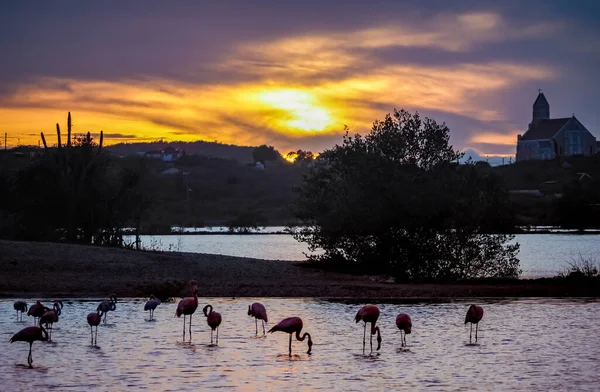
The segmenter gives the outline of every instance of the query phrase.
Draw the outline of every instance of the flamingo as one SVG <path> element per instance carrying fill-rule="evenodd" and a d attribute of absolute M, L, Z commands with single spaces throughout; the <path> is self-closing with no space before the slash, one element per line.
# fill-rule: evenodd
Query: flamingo
<path fill-rule="evenodd" d="M 218 329 L 221 323 L 222 319 L 221 314 L 217 312 L 213 311 L 213 305 L 207 305 L 203 308 L 203 312 L 207 319 L 207 323 L 211 329 L 211 344 L 213 344 L 213 331 L 217 330 L 216 331 L 216 343 L 218 346 Z M 206 310 L 210 308 L 209 312 Z"/>
<path fill-rule="evenodd" d="M 469 322 L 471 323 L 470 334 L 470 344 L 472 341 L 472 325 L 475 324 L 476 326 L 476 332 L 475 337 L 477 343 L 477 338 L 478 324 L 482 318 L 484 313 L 483 308 L 479 306 L 475 305 L 471 305 L 468 310 L 465 319 L 465 325 Z"/>
<path fill-rule="evenodd" d="M 371 348 L 371 352 L 373 351 L 372 336 L 377 332 L 377 341 L 378 343 L 377 350 L 379 350 L 381 346 L 381 341 L 380 328 L 375 326 L 376 323 L 380 314 L 378 307 L 374 305 L 368 305 L 361 308 L 358 312 L 355 318 L 357 324 L 360 320 L 364 321 L 363 351 L 364 354 L 366 339 L 366 324 L 371 322 L 370 342 Z"/>
<path fill-rule="evenodd" d="M 44 323 L 46 329 L 49 333 L 48 341 L 51 341 L 51 337 L 53 329 L 53 323 L 58 322 L 62 307 L 63 307 L 62 301 L 54 301 L 53 309 L 45 311 L 41 317 L 40 316 L 39 322 L 40 328 Z"/>
<path fill-rule="evenodd" d="M 265 335 L 265 328 L 264 324 L 269 321 L 268 320 L 266 309 L 263 304 L 256 302 L 249 306 L 248 311 L 248 315 L 255 317 L 256 331 L 256 335 L 258 335 L 258 328 L 257 323 L 259 319 L 262 321 L 263 335 Z"/>
<path fill-rule="evenodd" d="M 152 294 L 149 299 L 146 303 L 144 307 L 144 311 L 150 311 L 150 321 L 154 320 L 153 315 L 154 317 L 154 311 L 159 304 L 161 304 L 161 301 L 159 300 Z"/>
<path fill-rule="evenodd" d="M 26 302 L 22 301 L 15 301 L 13 307 L 17 314 L 17 321 L 23 321 L 22 319 L 23 315 L 23 313 L 27 311 L 28 310 L 28 306 Z M 21 317 L 20 320 L 19 319 L 19 312 L 21 313 Z"/>
<path fill-rule="evenodd" d="M 90 326 L 91 334 L 91 345 L 93 346 L 97 345 L 97 338 L 98 326 L 101 322 L 103 314 L 104 313 L 100 310 L 96 310 L 98 311 L 90 313 L 87 316 L 87 321 Z M 95 336 L 95 340 L 94 338 L 94 334 L 93 329 L 94 325 L 96 327 Z"/>
<path fill-rule="evenodd" d="M 292 353 L 292 337 L 293 333 L 296 333 L 296 338 L 298 341 L 302 341 L 308 336 L 308 349 L 307 354 L 311 355 L 311 351 L 313 343 L 310 334 L 306 332 L 300 338 L 300 334 L 303 327 L 303 323 L 301 318 L 297 317 L 291 317 L 284 319 L 277 324 L 268 331 L 270 333 L 281 331 L 290 334 L 289 341 L 289 357 Z"/>
<path fill-rule="evenodd" d="M 396 320 L 396 324 L 399 329 L 400 329 L 401 337 L 401 343 L 402 347 L 406 347 L 406 334 L 410 334 L 411 332 L 412 326 L 412 322 L 410 316 L 407 314 L 401 313 L 397 315 Z M 404 331 L 404 335 L 403 337 L 403 333 Z"/>
<path fill-rule="evenodd" d="M 116 294 L 111 294 L 109 297 L 110 300 L 105 300 L 100 303 L 97 308 L 97 311 L 101 311 L 104 315 L 104 324 L 106 324 L 106 320 L 108 311 L 115 311 L 116 309 L 117 298 Z"/>
<path fill-rule="evenodd" d="M 20 341 L 29 342 L 30 346 L 28 358 L 28 364 L 31 369 L 32 367 L 32 346 L 33 342 L 37 340 L 42 341 L 48 341 L 48 336 L 47 332 L 43 327 L 31 326 L 32 327 L 27 327 L 21 330 L 14 335 L 12 337 L 9 341 L 11 343 L 16 341 Z"/>
<path fill-rule="evenodd" d="M 191 343 L 192 333 L 191 329 L 192 321 L 192 315 L 196 310 L 198 306 L 197 287 L 197 283 L 194 279 L 189 282 L 189 285 L 193 295 L 193 297 L 187 297 L 181 300 L 178 304 L 176 311 L 176 316 L 179 317 L 183 314 L 184 315 L 183 330 L 183 339 L 185 342 L 185 319 L 186 315 L 190 315 L 189 327 L 189 331 L 190 341 Z"/>
<path fill-rule="evenodd" d="M 34 324 L 38 324 L 37 323 L 35 319 L 41 317 L 45 311 L 50 310 L 49 308 L 44 305 L 38 300 L 35 304 L 31 305 L 27 313 L 28 316 L 33 316 L 34 318 Z"/>

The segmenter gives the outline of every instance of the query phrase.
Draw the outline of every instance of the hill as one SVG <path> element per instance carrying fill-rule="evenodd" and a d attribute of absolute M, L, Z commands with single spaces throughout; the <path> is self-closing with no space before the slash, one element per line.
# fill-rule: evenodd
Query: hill
<path fill-rule="evenodd" d="M 119 143 L 106 147 L 107 150 L 119 156 L 125 156 L 142 155 L 146 152 L 160 150 L 168 147 L 172 147 L 184 152 L 189 155 L 199 155 L 214 158 L 220 158 L 230 160 L 235 160 L 242 163 L 252 163 L 254 146 L 241 146 L 221 143 L 217 142 L 197 141 L 192 142 L 176 141 L 172 142 L 157 141 L 151 142 Z"/>

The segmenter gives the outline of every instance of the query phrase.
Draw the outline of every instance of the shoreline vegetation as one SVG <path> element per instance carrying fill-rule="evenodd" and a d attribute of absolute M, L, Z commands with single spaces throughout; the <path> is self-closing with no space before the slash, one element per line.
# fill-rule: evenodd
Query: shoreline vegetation
<path fill-rule="evenodd" d="M 151 293 L 164 300 L 188 295 L 186 283 L 190 279 L 197 279 L 200 297 L 305 297 L 335 300 L 355 300 L 367 297 L 371 302 L 379 300 L 400 302 L 443 301 L 466 298 L 573 297 L 600 297 L 600 281 L 598 277 L 590 278 L 573 274 L 552 278 L 526 279 L 482 279 L 443 283 L 396 283 L 388 276 L 340 272 L 334 268 L 302 262 L 265 260 L 208 254 L 141 251 L 118 248 L 43 242 L 24 242 L 0 240 L 0 297 L 8 298 L 79 297 L 104 297 L 114 292 L 118 297 L 148 297 Z"/>
<path fill-rule="evenodd" d="M 241 231 L 219 230 L 212 230 L 212 228 L 221 226 L 206 226 L 202 227 L 197 227 L 187 228 L 183 231 L 175 229 L 160 231 L 149 231 L 141 232 L 140 235 L 147 236 L 158 236 L 169 235 L 173 236 L 184 235 L 267 235 L 290 235 L 290 233 L 284 230 L 272 231 L 268 229 L 272 227 L 282 227 L 280 226 L 267 226 L 258 230 Z M 537 228 L 515 230 L 512 234 L 517 234 L 521 235 L 528 234 L 554 234 L 583 235 L 596 235 L 600 234 L 600 229 L 589 228 L 581 231 L 572 229 L 562 229 L 558 227 L 538 229 Z M 134 230 L 126 230 L 123 235 L 136 235 Z"/>

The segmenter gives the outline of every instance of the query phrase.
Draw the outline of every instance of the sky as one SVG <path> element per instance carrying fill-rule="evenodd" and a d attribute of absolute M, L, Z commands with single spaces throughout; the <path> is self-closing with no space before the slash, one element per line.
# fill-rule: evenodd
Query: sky
<path fill-rule="evenodd" d="M 159 140 L 202 140 L 243 145 L 273 144 L 281 153 L 301 149 L 319 152 L 340 142 L 346 125 L 352 133 L 367 133 L 373 122 L 398 109 L 413 111 L 449 125 L 453 147 L 486 155 L 514 156 L 517 134 L 525 132 L 532 115 L 532 104 L 541 88 L 550 104 L 551 118 L 575 115 L 600 140 L 600 2 L 593 0 L 488 1 L 308 0 L 293 2 L 276 0 L 172 1 L 24 1 L 0 2 L 0 132 L 8 134 L 8 146 L 38 143 L 40 132 L 55 134 L 56 122 L 65 130 L 68 110 L 73 116 L 73 133 L 104 131 L 107 143 Z"/>

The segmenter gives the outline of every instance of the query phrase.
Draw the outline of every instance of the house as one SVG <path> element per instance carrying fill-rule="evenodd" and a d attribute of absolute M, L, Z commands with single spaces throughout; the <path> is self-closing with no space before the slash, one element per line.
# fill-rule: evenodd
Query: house
<path fill-rule="evenodd" d="M 578 156 L 589 156 L 597 153 L 599 144 L 596 139 L 574 115 L 572 117 L 551 119 L 549 104 L 543 93 L 540 90 L 538 96 L 533 105 L 533 117 L 528 129 L 524 134 L 517 137 L 517 146 L 516 161 L 520 161 L 536 159 L 553 159 L 557 157 Z"/>
<path fill-rule="evenodd" d="M 185 153 L 173 147 L 169 146 L 161 150 L 148 151 L 143 155 L 148 158 L 159 159 L 165 162 L 171 162 L 176 160 L 182 157 Z"/>

